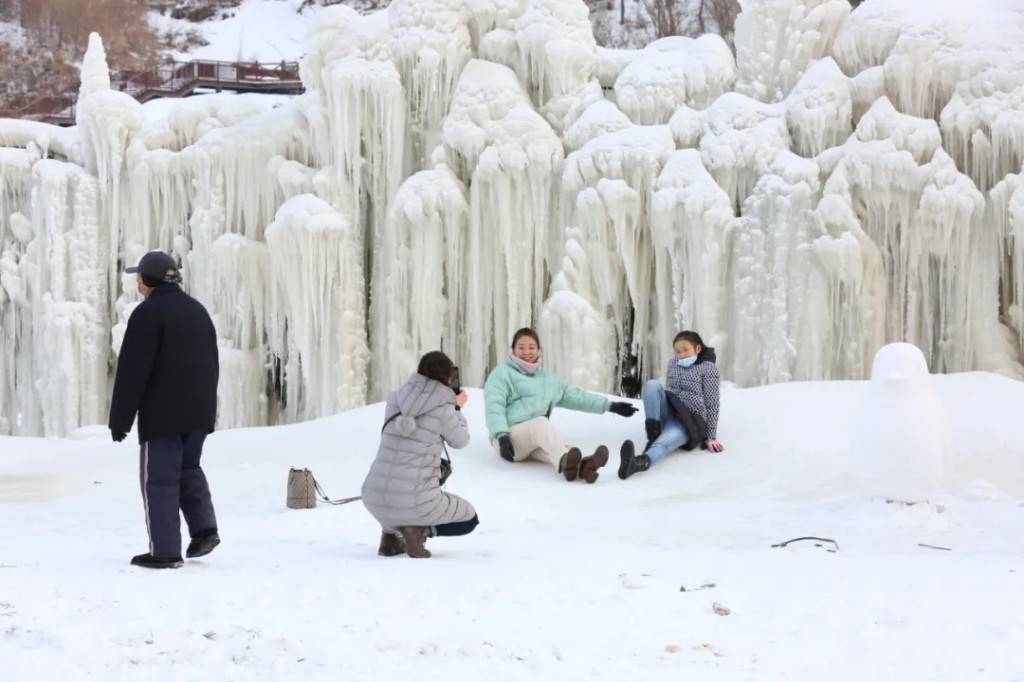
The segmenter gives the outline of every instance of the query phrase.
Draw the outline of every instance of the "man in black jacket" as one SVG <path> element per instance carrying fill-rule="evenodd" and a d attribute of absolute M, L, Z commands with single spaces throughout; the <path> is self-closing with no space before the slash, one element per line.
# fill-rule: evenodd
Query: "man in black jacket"
<path fill-rule="evenodd" d="M 192 539 L 185 556 L 193 558 L 209 554 L 220 542 L 208 483 L 199 463 L 204 440 L 215 426 L 219 366 L 216 330 L 205 308 L 178 287 L 181 280 L 176 261 L 166 253 L 154 251 L 143 256 L 137 267 L 126 268 L 127 273 L 136 273 L 139 291 L 146 298 L 131 313 L 120 352 L 108 424 L 115 442 L 124 440 L 138 412 L 138 432 L 140 444 L 140 481 L 150 542 L 148 553 L 132 557 L 131 564 L 149 568 L 176 568 L 182 566 L 179 507 L 185 518 Z"/>

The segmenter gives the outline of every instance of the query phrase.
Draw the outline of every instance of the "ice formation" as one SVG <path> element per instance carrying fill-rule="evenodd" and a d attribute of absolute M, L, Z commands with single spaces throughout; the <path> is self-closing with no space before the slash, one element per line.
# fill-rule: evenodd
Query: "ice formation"
<path fill-rule="evenodd" d="M 838 31 L 850 13 L 850 4 L 845 0 L 748 0 L 742 3 L 743 10 L 737 18 L 735 28 L 738 76 L 736 91 L 764 102 L 776 102 L 786 97 L 811 63 L 827 55 Z"/>
<path fill-rule="evenodd" d="M 852 13 L 837 35 L 832 51 L 841 67 L 850 76 L 869 74 L 870 83 L 881 86 L 881 91 L 902 113 L 934 119 L 940 123 L 944 146 L 961 171 L 969 175 L 983 192 L 1019 168 L 1024 156 L 1024 54 L 1019 50 L 1024 29 L 1024 9 L 1018 3 L 1001 0 L 967 4 L 954 0 L 921 3 L 910 0 L 869 1 Z"/>
<path fill-rule="evenodd" d="M 366 288 L 356 230 L 339 211 L 315 196 L 301 195 L 284 202 L 266 233 L 271 269 L 269 333 L 272 351 L 284 368 L 282 381 L 285 398 L 285 419 L 289 421 L 314 418 L 363 404 L 366 399 L 369 352 L 366 341 L 363 299 Z"/>
<path fill-rule="evenodd" d="M 675 111 L 684 105 L 702 110 L 733 87 L 735 79 L 734 59 L 728 46 L 719 36 L 708 34 L 695 39 L 680 37 L 663 38 L 648 45 L 637 58 L 628 64 L 616 78 L 614 87 L 617 104 L 633 122 L 644 125 L 666 124 Z"/>
<path fill-rule="evenodd" d="M 442 133 L 446 163 L 469 188 L 469 219 L 461 269 L 467 282 L 464 351 L 461 362 L 463 380 L 469 385 L 481 382 L 523 320 L 534 320 L 545 294 L 548 267 L 559 243 L 554 229 L 557 219 L 557 179 L 562 171 L 563 149 L 559 137 L 534 109 L 512 70 L 484 60 L 473 60 L 464 70 Z"/>
<path fill-rule="evenodd" d="M 958 1 L 867 0 L 851 13 L 846 0 L 745 0 L 737 25 L 735 59 L 719 37 L 665 38 L 637 51 L 598 48 L 582 0 L 397 0 L 386 9 L 361 16 L 343 4 L 323 9 L 309 37 L 300 73 L 307 90 L 301 97 L 220 95 L 142 105 L 111 88 L 102 43 L 94 36 L 83 60 L 77 126 L 67 129 L 26 121 L 0 122 L 0 433 L 55 436 L 104 419 L 112 371 L 128 315 L 141 298 L 121 269 L 152 248 L 166 249 L 181 260 L 187 289 L 212 312 L 221 349 L 220 426 L 245 426 L 313 418 L 382 397 L 411 372 L 420 353 L 441 347 L 461 366 L 464 384 L 480 385 L 520 325 L 538 325 L 546 364 L 578 385 L 605 391 L 629 390 L 662 371 L 679 328 L 697 328 L 718 351 L 723 376 L 742 385 L 792 380 L 868 378 L 876 352 L 889 342 L 912 342 L 932 372 L 986 369 L 1024 378 L 1024 52 L 1024 10 L 1007 0 L 988 0 L 969 14 Z"/>
<path fill-rule="evenodd" d="M 465 186 L 445 165 L 419 172 L 403 183 L 391 208 L 381 247 L 383 253 L 381 285 L 374 290 L 373 327 L 377 335 L 373 350 L 372 372 L 375 398 L 385 393 L 387 388 L 402 383 L 414 371 L 419 357 L 430 350 L 441 349 L 457 358 L 467 357 L 465 321 L 468 317 L 469 290 L 466 284 L 466 251 L 468 244 L 469 204 Z"/>

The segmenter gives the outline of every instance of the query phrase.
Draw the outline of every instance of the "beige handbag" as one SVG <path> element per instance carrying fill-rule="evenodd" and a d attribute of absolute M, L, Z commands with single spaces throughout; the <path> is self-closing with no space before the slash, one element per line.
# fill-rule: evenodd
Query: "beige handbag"
<path fill-rule="evenodd" d="M 287 485 L 286 502 L 287 507 L 293 509 L 306 509 L 316 507 L 318 499 L 332 505 L 341 505 L 360 500 L 362 496 L 357 496 L 335 500 L 330 499 L 325 493 L 308 468 L 298 469 L 292 467 L 289 472 Z"/>

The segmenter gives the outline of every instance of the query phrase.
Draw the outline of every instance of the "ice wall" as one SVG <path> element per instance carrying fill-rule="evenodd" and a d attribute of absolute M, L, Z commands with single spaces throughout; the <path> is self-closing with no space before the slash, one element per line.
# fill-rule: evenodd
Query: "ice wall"
<path fill-rule="evenodd" d="M 918 345 L 931 372 L 983 369 L 1024 377 L 1024 190 L 1019 173 L 1024 162 L 1024 9 L 1006 0 L 986 0 L 970 13 L 958 1 L 867 0 L 851 13 L 845 0 L 745 0 L 737 26 L 736 58 L 719 37 L 665 38 L 637 51 L 598 48 L 581 0 L 397 0 L 386 9 L 363 16 L 342 5 L 324 9 L 309 37 L 300 73 L 307 91 L 299 97 L 216 95 L 144 106 L 111 89 L 101 41 L 93 37 L 83 62 L 77 126 L 66 130 L 28 121 L 0 121 L 0 433 L 59 434 L 104 420 L 110 379 L 127 319 L 140 297 L 121 268 L 154 247 L 180 258 L 187 290 L 207 306 L 217 329 L 221 356 L 220 427 L 244 426 L 317 417 L 385 395 L 407 376 L 421 353 L 441 347 L 461 366 L 464 383 L 479 386 L 520 325 L 540 327 L 545 365 L 586 388 L 617 392 L 662 372 L 679 328 L 696 328 L 716 347 L 724 377 L 744 385 L 791 380 L 868 378 L 877 349 L 896 340 Z"/>

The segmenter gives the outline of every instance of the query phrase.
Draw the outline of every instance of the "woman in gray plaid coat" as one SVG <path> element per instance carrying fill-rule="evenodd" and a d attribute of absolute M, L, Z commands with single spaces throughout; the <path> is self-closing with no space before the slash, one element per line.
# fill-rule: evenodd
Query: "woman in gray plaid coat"
<path fill-rule="evenodd" d="M 619 478 L 625 479 L 637 472 L 645 471 L 671 451 L 680 448 L 691 450 L 699 447 L 716 452 L 724 452 L 724 447 L 717 439 L 721 381 L 714 349 L 706 346 L 698 333 L 693 331 L 682 331 L 673 340 L 675 357 L 668 365 L 665 385 L 656 380 L 647 381 L 643 390 L 647 444 L 642 454 L 636 456 L 632 441 L 628 440 L 623 443 L 620 455 Z"/>
<path fill-rule="evenodd" d="M 460 410 L 469 397 L 463 390 L 456 396 L 451 386 L 454 363 L 443 353 L 434 350 L 421 358 L 418 370 L 403 386 L 389 396 L 385 410 L 385 423 L 378 452 L 362 488 L 362 502 L 383 527 L 379 555 L 390 556 L 405 553 L 414 558 L 429 558 L 432 554 L 424 547 L 427 537 L 466 535 L 478 525 L 477 513 L 468 501 L 442 490 L 440 481 L 442 454 L 446 444 L 456 449 L 465 447 L 469 441 L 467 422 Z"/>

